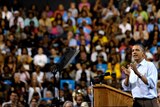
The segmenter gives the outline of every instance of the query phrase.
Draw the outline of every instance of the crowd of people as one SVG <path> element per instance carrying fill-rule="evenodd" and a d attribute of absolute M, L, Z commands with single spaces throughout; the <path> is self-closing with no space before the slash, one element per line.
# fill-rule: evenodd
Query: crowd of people
<path fill-rule="evenodd" d="M 132 51 L 131 49 L 134 44 L 142 44 L 145 48 L 146 60 L 151 61 L 155 64 L 159 75 L 160 69 L 160 4 L 159 0 L 121 0 L 118 2 L 115 0 L 110 0 L 104 5 L 101 0 L 95 0 L 94 4 L 92 4 L 87 0 L 83 0 L 79 3 L 71 2 L 69 8 L 65 9 L 63 4 L 59 4 L 56 10 L 51 9 L 50 5 L 46 5 L 42 11 L 38 11 L 35 4 L 32 5 L 30 9 L 25 10 L 22 6 L 18 5 L 17 0 L 13 0 L 13 5 L 9 7 L 6 5 L 0 6 L 0 104 L 3 107 L 44 107 L 65 106 L 68 104 L 75 107 L 93 107 L 93 89 L 92 85 L 96 83 L 103 82 L 103 83 L 117 88 L 118 89 L 122 90 L 121 80 L 125 78 L 125 74 L 121 71 L 121 66 L 126 66 L 133 61 L 131 55 Z M 79 54 L 76 57 L 63 71 L 54 72 L 54 65 L 58 63 L 68 47 L 80 50 Z M 107 72 L 111 73 L 109 76 L 101 75 Z M 66 81 L 71 81 L 72 83 L 68 82 Z M 62 80 L 67 82 L 62 82 Z"/>

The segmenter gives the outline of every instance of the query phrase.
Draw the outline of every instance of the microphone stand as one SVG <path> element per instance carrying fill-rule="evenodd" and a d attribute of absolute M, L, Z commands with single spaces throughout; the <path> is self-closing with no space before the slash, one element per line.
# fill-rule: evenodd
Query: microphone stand
<path fill-rule="evenodd" d="M 51 64 L 51 68 L 50 72 L 52 72 L 53 76 L 54 80 L 55 78 L 55 76 L 57 72 L 61 73 L 61 72 L 65 67 L 66 69 L 68 65 L 72 62 L 79 52 L 79 50 L 72 48 L 66 48 L 66 49 L 63 55 L 60 59 L 59 63 L 52 65 Z M 60 91 L 59 93 L 58 104 L 59 106 L 60 100 L 59 102 L 60 98 Z M 54 81 L 54 85 L 55 87 L 55 83 Z M 55 90 L 54 88 L 54 92 L 55 94 Z M 60 87 L 59 88 L 60 90 Z"/>
<path fill-rule="evenodd" d="M 51 78 L 55 79 L 52 81 L 54 82 L 49 81 L 49 84 L 51 84 L 51 90 L 53 94 L 54 92 L 53 96 L 54 94 L 53 98 L 52 102 L 54 102 L 48 107 L 52 106 L 55 107 L 56 106 L 57 107 L 59 104 L 59 97 L 58 99 L 55 95 L 56 90 L 55 92 L 56 88 L 56 84 L 57 82 L 56 75 L 58 71 L 59 73 L 59 65 L 54 63 L 50 65 L 50 69 L 49 72 L 51 72 L 53 74 Z M 53 90 L 52 88 L 53 86 Z M 49 87 L 50 87 L 50 86 L 49 85 Z"/>

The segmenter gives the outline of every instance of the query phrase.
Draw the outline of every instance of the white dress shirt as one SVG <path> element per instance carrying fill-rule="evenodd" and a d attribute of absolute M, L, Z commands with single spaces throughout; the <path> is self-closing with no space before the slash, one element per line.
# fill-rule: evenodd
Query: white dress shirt
<path fill-rule="evenodd" d="M 122 80 L 122 87 L 123 87 L 125 91 L 131 91 L 132 93 L 133 98 L 153 98 L 157 97 L 157 88 L 156 88 L 157 86 L 158 74 L 157 74 L 158 72 L 155 66 L 152 62 L 147 61 L 144 59 L 143 59 L 137 68 L 140 73 L 141 74 L 146 77 L 148 81 L 148 85 L 147 85 L 135 74 L 133 70 L 129 70 L 131 71 L 129 79 L 129 86 L 125 86 L 124 81 L 126 80 Z"/>

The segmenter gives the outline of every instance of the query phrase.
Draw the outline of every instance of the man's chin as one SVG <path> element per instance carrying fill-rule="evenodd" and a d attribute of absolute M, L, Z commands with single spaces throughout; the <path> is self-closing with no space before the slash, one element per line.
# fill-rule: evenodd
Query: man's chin
<path fill-rule="evenodd" d="M 134 56 L 134 61 L 138 62 L 138 63 L 142 61 L 142 59 L 140 58 L 135 58 Z"/>
<path fill-rule="evenodd" d="M 138 61 L 139 59 L 140 58 L 134 57 L 134 61 Z"/>

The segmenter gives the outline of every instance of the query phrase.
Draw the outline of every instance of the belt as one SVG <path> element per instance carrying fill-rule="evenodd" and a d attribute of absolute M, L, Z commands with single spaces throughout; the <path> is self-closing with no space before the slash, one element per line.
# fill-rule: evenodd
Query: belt
<path fill-rule="evenodd" d="M 134 100 L 152 100 L 157 98 L 155 97 L 153 98 L 134 98 Z"/>

